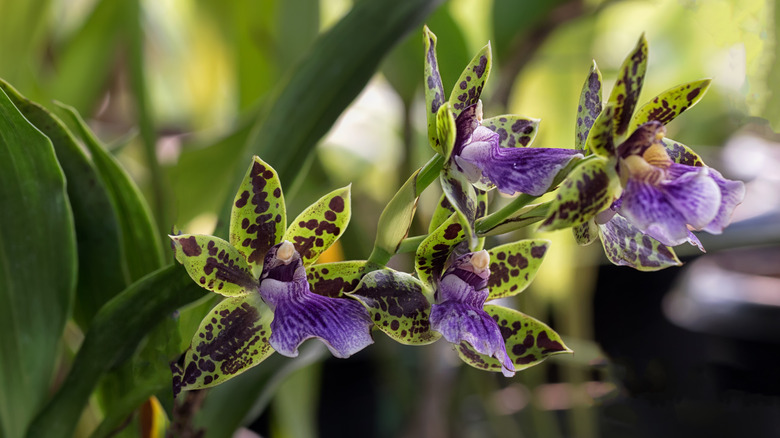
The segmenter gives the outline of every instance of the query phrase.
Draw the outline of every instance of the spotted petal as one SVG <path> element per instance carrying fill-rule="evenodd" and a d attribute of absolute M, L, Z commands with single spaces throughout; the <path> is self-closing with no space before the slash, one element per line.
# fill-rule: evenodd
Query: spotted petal
<path fill-rule="evenodd" d="M 598 239 L 598 228 L 593 218 L 582 224 L 572 227 L 573 235 L 577 244 L 581 246 L 585 246 L 589 245 Z"/>
<path fill-rule="evenodd" d="M 344 298 L 346 293 L 351 292 L 356 288 L 364 274 L 368 271 L 369 267 L 365 261 L 345 261 L 343 262 L 338 262 L 313 265 L 307 268 L 307 278 L 313 293 L 324 296 Z"/>
<path fill-rule="evenodd" d="M 615 154 L 614 133 L 614 116 L 615 106 L 612 104 L 608 104 L 597 117 L 587 135 L 585 146 L 585 150 L 605 158 L 612 158 Z"/>
<path fill-rule="evenodd" d="M 594 157 L 582 163 L 571 172 L 559 188 L 549 208 L 548 216 L 540 226 L 540 230 L 553 230 L 579 226 L 586 223 L 600 211 L 606 209 L 612 202 L 618 187 L 618 179 L 610 160 L 600 157 Z"/>
<path fill-rule="evenodd" d="M 324 196 L 306 209 L 291 223 L 282 240 L 287 240 L 293 243 L 297 252 L 301 255 L 304 265 L 308 266 L 314 263 L 324 251 L 328 249 L 344 232 L 351 216 L 351 185 L 336 190 Z"/>
<path fill-rule="evenodd" d="M 490 276 L 488 280 L 489 295 L 488 300 L 513 296 L 525 290 L 532 282 L 550 245 L 550 241 L 543 239 L 529 239 L 515 242 L 495 247 L 489 250 L 490 258 Z"/>
<path fill-rule="evenodd" d="M 537 135 L 540 119 L 529 118 L 516 115 L 503 115 L 482 120 L 482 125 L 499 135 L 498 142 L 500 147 L 525 147 L 531 144 Z"/>
<path fill-rule="evenodd" d="M 256 291 L 258 284 L 242 254 L 227 242 L 213 236 L 185 234 L 181 235 L 171 236 L 176 258 L 186 269 L 191 278 L 204 288 L 226 296 L 242 296 Z"/>
<path fill-rule="evenodd" d="M 298 356 L 298 347 L 307 339 L 318 338 L 323 341 L 335 357 L 346 358 L 373 343 L 370 331 L 372 324 L 365 308 L 355 300 L 343 298 L 330 298 L 312 293 L 306 275 L 301 256 L 290 247 L 288 240 L 271 249 L 266 257 L 260 284 L 260 295 L 274 312 L 274 317 L 271 326 L 270 345 L 280 354 L 290 357 Z"/>
<path fill-rule="evenodd" d="M 599 226 L 599 233 L 606 256 L 613 264 L 621 266 L 629 266 L 641 271 L 654 271 L 673 266 L 678 266 L 682 264 L 675 254 L 673 250 L 647 235 L 643 234 L 640 230 L 623 217 L 617 214 L 605 224 Z"/>
<path fill-rule="evenodd" d="M 456 126 L 456 121 L 453 113 L 451 109 L 451 105 L 447 102 L 441 105 L 436 115 L 436 129 L 441 148 L 440 152 L 446 161 L 450 159 L 450 155 L 453 153 L 453 149 L 456 143 L 456 136 L 461 133 Z"/>
<path fill-rule="evenodd" d="M 578 107 L 575 131 L 575 149 L 580 150 L 585 150 L 586 142 L 590 130 L 599 115 L 602 111 L 602 76 L 594 60 L 587 78 L 582 88 Z"/>
<path fill-rule="evenodd" d="M 453 115 L 457 118 L 461 111 L 468 107 L 477 103 L 490 72 L 492 61 L 492 57 L 490 44 L 488 43 L 473 58 L 461 74 L 452 91 L 448 100 L 452 106 Z"/>
<path fill-rule="evenodd" d="M 643 85 L 646 72 L 648 49 L 646 40 L 643 33 L 635 47 L 624 60 L 620 68 L 619 75 L 608 100 L 609 104 L 615 104 L 614 124 L 615 132 L 616 137 L 621 137 L 626 134 Z"/>
<path fill-rule="evenodd" d="M 434 210 L 429 224 L 428 233 L 430 234 L 450 217 L 455 211 L 444 193 L 442 195 Z M 476 218 L 479 219 L 484 217 L 487 211 L 488 196 L 486 191 L 476 189 L 477 200 Z M 484 238 L 480 238 L 476 249 L 481 249 L 484 243 Z"/>
<path fill-rule="evenodd" d="M 438 153 L 442 153 L 441 143 L 437 134 L 436 121 L 436 116 L 441 105 L 445 102 L 444 97 L 445 95 L 439 70 L 436 52 L 436 47 L 437 37 L 424 25 L 423 34 L 423 40 L 425 49 L 424 76 L 426 111 L 429 142 L 433 149 Z"/>
<path fill-rule="evenodd" d="M 465 175 L 445 165 L 442 173 L 440 175 L 440 179 L 443 191 L 452 206 L 454 206 L 464 228 L 470 247 L 476 247 L 478 240 L 474 230 L 474 223 L 476 219 L 477 210 L 479 203 L 475 189 Z"/>
<path fill-rule="evenodd" d="M 630 125 L 635 128 L 642 124 L 652 120 L 658 121 L 666 125 L 682 113 L 696 104 L 703 96 L 711 83 L 711 79 L 705 79 L 676 86 L 663 92 L 643 105 L 634 115 Z"/>
<path fill-rule="evenodd" d="M 499 306 L 491 305 L 486 305 L 484 310 L 499 326 L 502 338 L 506 344 L 506 350 L 514 366 L 515 371 L 526 369 L 540 363 L 550 356 L 565 353 L 573 353 L 565 345 L 559 335 L 545 324 L 520 312 Z M 489 371 L 498 371 L 506 369 L 502 363 L 494 358 L 480 353 L 462 342 L 458 347 L 458 352 L 462 360 L 472 366 L 481 369 Z"/>
<path fill-rule="evenodd" d="M 280 182 L 277 174 L 273 168 L 255 156 L 236 195 L 231 213 L 230 226 L 230 242 L 244 257 L 253 269 L 258 270 L 262 265 L 263 258 L 270 247 L 277 243 L 284 233 L 286 224 L 286 210 Z"/>
<path fill-rule="evenodd" d="M 453 214 L 435 230 L 429 234 L 423 242 L 419 245 L 415 258 L 415 267 L 418 277 L 425 283 L 432 287 L 435 287 L 444 270 L 444 267 L 456 247 L 464 242 L 465 236 L 465 230 L 459 217 L 457 214 Z"/>
<path fill-rule="evenodd" d="M 272 313 L 256 293 L 245 296 L 225 299 L 210 311 L 203 320 L 192 340 L 190 347 L 182 356 L 177 363 L 172 364 L 174 397 L 182 390 L 207 388 L 219 384 L 240 374 L 263 361 L 273 353 L 269 340 Z"/>
<path fill-rule="evenodd" d="M 379 329 L 396 341 L 405 344 L 424 345 L 434 342 L 440 337 L 439 333 L 432 331 L 429 323 L 430 307 L 429 298 L 425 296 L 422 282 L 408 274 L 398 272 L 388 268 L 370 272 L 362 279 L 355 291 L 350 294 L 361 302 L 371 314 L 371 318 Z"/>
<path fill-rule="evenodd" d="M 665 137 L 661 140 L 667 153 L 674 163 L 687 165 L 690 166 L 700 167 L 705 165 L 702 159 L 691 149 L 687 146 L 674 140 Z"/>

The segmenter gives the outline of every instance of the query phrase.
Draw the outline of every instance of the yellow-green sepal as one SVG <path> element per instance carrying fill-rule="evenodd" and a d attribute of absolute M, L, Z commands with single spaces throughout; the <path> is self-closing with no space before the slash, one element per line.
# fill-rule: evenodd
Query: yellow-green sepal
<path fill-rule="evenodd" d="M 336 298 L 343 298 L 345 293 L 351 292 L 356 288 L 362 277 L 369 268 L 369 264 L 365 261 L 343 261 L 337 262 L 311 265 L 307 270 L 307 276 L 312 292 L 319 295 Z"/>
<path fill-rule="evenodd" d="M 484 119 L 481 124 L 499 135 L 499 145 L 502 147 L 525 147 L 531 144 L 535 138 L 538 132 L 538 127 L 541 120 L 517 115 L 503 115 Z"/>
<path fill-rule="evenodd" d="M 466 240 L 466 232 L 458 214 L 454 213 L 451 216 L 432 232 L 420 243 L 415 256 L 415 269 L 420 280 L 431 287 L 436 284 L 444 271 L 444 267 L 450 255 L 457 246 Z"/>
<path fill-rule="evenodd" d="M 705 164 L 699 155 L 687 146 L 674 140 L 664 137 L 661 141 L 667 153 L 674 163 L 698 167 L 706 166 Z"/>
<path fill-rule="evenodd" d="M 643 105 L 634 115 L 630 125 L 632 131 L 642 124 L 653 120 L 658 121 L 666 125 L 682 113 L 695 105 L 705 94 L 711 83 L 711 79 L 704 79 L 679 85 L 663 92 Z"/>
<path fill-rule="evenodd" d="M 614 265 L 629 266 L 641 271 L 655 271 L 672 266 L 678 266 L 682 264 L 672 249 L 653 238 L 644 234 L 621 215 L 616 215 L 603 225 L 599 225 L 599 233 L 606 256 Z"/>
<path fill-rule="evenodd" d="M 445 102 L 439 109 L 436 116 L 436 127 L 441 149 L 440 153 L 444 157 L 445 163 L 449 161 L 455 144 L 456 139 L 457 129 L 455 121 L 455 117 L 451 109 L 451 105 L 449 103 Z"/>
<path fill-rule="evenodd" d="M 617 80 L 611 92 L 608 103 L 615 105 L 614 124 L 614 133 L 620 139 L 628 132 L 629 124 L 638 101 L 644 81 L 647 65 L 648 47 L 644 34 L 642 34 L 633 50 L 629 54 L 622 63 Z"/>
<path fill-rule="evenodd" d="M 351 185 L 335 190 L 324 196 L 300 213 L 290 224 L 282 239 L 293 243 L 297 252 L 301 255 L 304 266 L 308 266 L 314 263 L 324 251 L 328 249 L 344 232 L 351 218 Z"/>
<path fill-rule="evenodd" d="M 472 59 L 463 71 L 455 84 L 448 100 L 452 107 L 452 111 L 456 119 L 465 108 L 478 103 L 481 94 L 490 72 L 492 63 L 491 45 L 488 42 Z"/>
<path fill-rule="evenodd" d="M 520 293 L 530 285 L 539 269 L 551 242 L 545 239 L 528 239 L 498 246 L 488 250 L 490 257 L 490 276 L 488 280 L 489 300 L 513 296 Z"/>
<path fill-rule="evenodd" d="M 247 295 L 257 290 L 258 283 L 249 266 L 241 253 L 227 242 L 216 237 L 205 235 L 182 234 L 171 236 L 175 257 L 184 267 L 192 279 L 203 288 L 228 297 Z"/>
<path fill-rule="evenodd" d="M 578 150 L 585 150 L 586 142 L 591 128 L 594 124 L 602 110 L 602 75 L 594 60 L 582 88 L 579 101 L 577 115 L 575 130 L 575 137 L 574 148 Z"/>
<path fill-rule="evenodd" d="M 423 41 L 425 49 L 424 72 L 425 101 L 426 109 L 427 128 L 429 143 L 436 153 L 442 153 L 441 143 L 438 136 L 436 124 L 436 117 L 440 107 L 445 101 L 445 94 L 439 70 L 436 52 L 436 45 L 437 39 L 435 34 L 426 26 L 423 27 Z"/>

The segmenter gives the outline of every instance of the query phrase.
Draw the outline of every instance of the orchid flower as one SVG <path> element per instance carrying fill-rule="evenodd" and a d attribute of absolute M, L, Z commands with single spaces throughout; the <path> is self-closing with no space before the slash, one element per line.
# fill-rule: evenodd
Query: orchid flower
<path fill-rule="evenodd" d="M 230 242 L 212 236 L 187 234 L 171 236 L 176 258 L 200 286 L 227 297 L 206 315 L 192 340 L 190 347 L 176 364 L 172 364 L 174 395 L 183 389 L 197 389 L 213 386 L 235 376 L 260 363 L 275 351 L 294 358 L 301 342 L 313 337 L 322 340 L 335 357 L 346 358 L 372 343 L 371 331 L 372 323 L 366 310 L 354 299 L 313 294 L 305 269 L 341 236 L 350 218 L 350 189 L 346 187 L 330 193 L 305 210 L 287 227 L 284 200 L 277 174 L 271 167 L 255 156 L 235 198 L 230 222 Z M 319 281 L 328 276 L 328 269 L 343 270 L 344 264 L 323 264 L 313 268 Z"/>
<path fill-rule="evenodd" d="M 623 62 L 618 79 L 606 105 L 602 109 L 601 94 L 601 74 L 594 63 L 581 92 L 576 131 L 575 148 L 590 153 L 561 185 L 540 228 L 546 230 L 572 227 L 579 244 L 589 244 L 599 235 L 607 256 L 614 264 L 631 266 L 641 270 L 655 270 L 680 263 L 670 246 L 675 246 L 687 241 L 703 249 L 698 239 L 691 231 L 700 229 L 717 235 L 727 226 L 734 209 L 744 198 L 743 182 L 727 180 L 717 171 L 704 165 L 701 159 L 687 146 L 665 137 L 665 125 L 698 102 L 709 87 L 710 79 L 695 81 L 671 88 L 647 102 L 633 114 L 644 81 L 647 59 L 647 44 L 643 35 L 634 49 Z"/>
<path fill-rule="evenodd" d="M 424 30 L 424 41 L 426 50 L 425 67 L 426 101 L 429 141 L 434 150 L 444 156 L 445 160 L 440 178 L 444 193 L 469 228 L 470 246 L 476 246 L 476 237 L 473 231 L 473 224 L 478 215 L 477 189 L 486 191 L 496 187 L 500 192 L 510 195 L 523 192 L 537 197 L 549 190 L 555 178 L 573 159 L 583 157 L 580 151 L 569 149 L 527 147 L 535 137 L 539 120 L 515 115 L 504 115 L 483 120 L 481 93 L 489 75 L 492 59 L 490 45 L 485 46 L 471 61 L 461 75 L 451 93 L 448 102 L 443 100 L 444 93 L 435 51 L 436 37 L 426 26 Z"/>

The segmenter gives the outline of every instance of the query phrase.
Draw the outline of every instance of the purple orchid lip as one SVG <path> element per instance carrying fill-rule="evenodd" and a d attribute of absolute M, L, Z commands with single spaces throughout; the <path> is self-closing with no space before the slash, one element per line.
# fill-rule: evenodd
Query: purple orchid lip
<path fill-rule="evenodd" d="M 489 294 L 487 283 L 490 274 L 489 265 L 490 257 L 486 250 L 460 256 L 445 272 L 438 286 L 438 303 L 432 306 L 430 317 L 431 328 L 442 334 L 447 341 L 456 345 L 465 342 L 472 346 L 479 353 L 494 357 L 501 362 L 504 375 L 509 377 L 514 375 L 515 368 L 506 351 L 506 345 L 497 322 L 482 309 Z"/>
<path fill-rule="evenodd" d="M 346 358 L 374 342 L 370 331 L 373 324 L 366 309 L 358 302 L 351 299 L 326 297 L 315 294 L 311 291 L 300 255 L 289 241 L 284 241 L 270 249 L 266 256 L 259 290 L 262 298 L 274 312 L 269 341 L 274 350 L 285 356 L 294 357 L 298 355 L 298 347 L 307 339 L 318 338 L 323 341 L 335 357 Z"/>

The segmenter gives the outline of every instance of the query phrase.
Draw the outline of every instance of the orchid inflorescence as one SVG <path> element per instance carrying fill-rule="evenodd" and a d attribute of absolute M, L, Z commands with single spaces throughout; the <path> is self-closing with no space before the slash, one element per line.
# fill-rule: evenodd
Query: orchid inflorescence
<path fill-rule="evenodd" d="M 518 294 L 531 284 L 551 243 L 543 239 L 526 239 L 483 250 L 485 236 L 507 233 L 540 221 L 539 230 L 572 229 L 579 244 L 589 244 L 599 237 L 610 262 L 651 271 L 680 264 L 671 246 L 689 242 L 702 248 L 692 229 L 720 234 L 745 194 L 742 182 L 726 180 L 686 146 L 665 137 L 664 125 L 699 101 L 711 81 L 694 81 L 668 90 L 634 111 L 644 80 L 648 48 L 643 36 L 621 66 L 619 77 L 606 103 L 602 102 L 601 74 L 594 63 L 587 77 L 578 106 L 575 142 L 571 149 L 531 147 L 540 120 L 511 115 L 484 118 L 480 96 L 492 66 L 489 44 L 469 62 L 446 102 L 437 64 L 435 35 L 425 27 L 425 91 L 429 141 L 437 155 L 406 182 L 382 213 L 374 249 L 368 260 L 318 263 L 318 258 L 342 235 L 351 217 L 350 186 L 324 195 L 287 225 L 286 208 L 278 176 L 271 166 L 255 156 L 235 198 L 231 214 L 229 241 L 206 235 L 171 235 L 176 258 L 200 286 L 226 297 L 204 317 L 187 351 L 172 365 L 174 392 L 215 386 L 262 362 L 275 351 L 290 358 L 298 355 L 298 347 L 309 338 L 319 338 L 335 357 L 346 358 L 373 343 L 372 328 L 405 345 L 427 345 L 442 337 L 453 345 L 461 359 L 472 366 L 510 376 L 555 354 L 571 352 L 556 332 L 543 323 L 513 309 L 485 302 Z M 425 236 L 407 237 L 419 195 L 438 175 L 443 191 Z M 393 254 L 415 250 L 415 276 L 385 266 Z M 497 212 L 488 215 L 488 192 L 495 187 L 500 193 L 521 195 Z M 550 190 L 556 192 L 551 201 L 532 203 Z"/>

